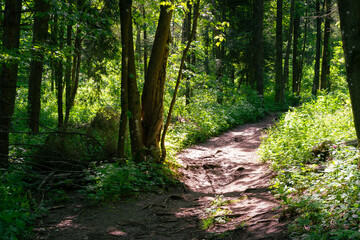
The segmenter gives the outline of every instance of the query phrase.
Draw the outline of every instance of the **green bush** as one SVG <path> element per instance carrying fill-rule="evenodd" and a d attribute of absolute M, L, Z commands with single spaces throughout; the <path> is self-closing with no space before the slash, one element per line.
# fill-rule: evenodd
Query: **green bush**
<path fill-rule="evenodd" d="M 27 189 L 27 184 L 23 182 L 22 177 L 24 174 L 24 172 L 19 170 L 9 169 L 8 171 L 4 172 L 0 175 L 0 239 L 10 240 L 19 239 L 25 239 L 30 236 L 31 230 L 31 225 L 36 217 L 36 214 L 31 210 L 32 202 L 31 198 L 31 194 L 24 189 Z"/>
<path fill-rule="evenodd" d="M 296 216 L 296 220 L 291 225 L 289 229 L 293 237 L 297 239 L 359 239 L 360 209 L 360 174 L 357 168 L 359 157 L 357 149 L 351 146 L 347 146 L 343 143 L 356 138 L 350 103 L 348 96 L 330 94 L 326 96 L 320 96 L 317 101 L 306 103 L 296 109 L 291 109 L 280 119 L 279 123 L 268 131 L 268 136 L 263 141 L 260 147 L 259 152 L 262 160 L 270 162 L 273 169 L 277 171 L 277 176 L 273 181 L 273 189 L 277 197 L 282 200 L 284 215 Z M 314 148 L 325 142 L 329 144 L 325 150 L 328 155 L 324 158 L 314 153 Z"/>
<path fill-rule="evenodd" d="M 88 171 L 87 178 L 92 183 L 88 185 L 86 191 L 89 200 L 97 202 L 103 201 L 110 202 L 118 200 L 127 197 L 133 197 L 137 195 L 141 192 L 147 192 L 156 191 L 170 185 L 175 184 L 169 169 L 164 165 L 162 166 L 157 164 L 144 162 L 145 163 L 136 164 L 129 160 L 125 165 L 113 164 L 104 164 L 95 168 L 96 169 Z"/>

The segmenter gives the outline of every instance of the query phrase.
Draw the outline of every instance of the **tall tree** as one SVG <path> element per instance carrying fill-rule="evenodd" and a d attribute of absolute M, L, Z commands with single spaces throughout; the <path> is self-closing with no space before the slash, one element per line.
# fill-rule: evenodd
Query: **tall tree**
<path fill-rule="evenodd" d="M 360 70 L 359 66 L 360 58 L 360 30 L 359 26 L 360 20 L 360 1 L 356 0 L 338 0 L 338 4 L 343 44 L 346 64 L 347 78 L 350 94 L 352 105 L 355 126 L 358 142 L 360 141 Z M 358 166 L 360 168 L 360 160 Z"/>
<path fill-rule="evenodd" d="M 130 129 L 131 147 L 134 159 L 137 161 L 143 161 L 143 146 L 141 118 L 141 111 L 140 98 L 136 81 L 136 74 L 134 50 L 132 22 L 132 13 L 131 9 L 132 5 L 132 0 L 119 0 L 121 25 L 122 55 L 122 87 L 121 100 L 122 108 L 120 125 L 119 144 L 118 142 L 119 149 L 118 149 L 120 156 L 123 156 L 123 142 L 125 139 L 127 109 L 130 111 L 129 124 Z"/>
<path fill-rule="evenodd" d="M 295 93 L 297 92 L 299 81 L 300 76 L 300 72 L 299 59 L 300 59 L 299 54 L 299 43 L 298 43 L 300 36 L 300 18 L 299 11 L 297 10 L 295 10 L 294 23 L 294 33 L 293 52 L 293 71 L 292 88 L 292 92 Z"/>
<path fill-rule="evenodd" d="M 256 18 L 255 17 L 254 39 L 254 63 L 256 86 L 257 91 L 261 97 L 264 93 L 264 89 L 263 70 L 264 57 L 263 36 L 263 28 L 264 6 L 264 0 L 255 0 L 253 4 L 254 4 L 254 11 Z"/>
<path fill-rule="evenodd" d="M 14 112 L 18 66 L 18 61 L 15 56 L 19 54 L 20 24 L 21 16 L 22 0 L 5 0 L 5 6 L 4 19 L 2 24 L 3 28 L 2 42 L 3 50 L 14 56 L 15 57 L 6 62 L 2 63 L 0 74 L 0 125 L 0 167 L 7 167 L 8 163 L 9 145 L 9 133 L 12 116 Z"/>
<path fill-rule="evenodd" d="M 320 85 L 320 89 L 324 90 L 328 88 L 329 83 L 330 65 L 330 60 L 331 50 L 330 46 L 331 24 L 332 19 L 331 18 L 331 4 L 332 4 L 331 0 L 325 0 L 325 10 L 326 8 L 325 19 L 323 45 L 322 61 L 321 74 Z"/>
<path fill-rule="evenodd" d="M 190 1 L 187 1 L 187 10 L 184 17 L 182 31 L 182 41 L 181 39 L 182 44 L 186 44 L 187 41 L 188 43 L 190 36 L 190 31 L 191 17 L 191 13 L 192 11 Z M 183 74 L 183 78 L 185 79 L 185 87 L 186 85 L 185 94 L 186 104 L 187 106 L 190 102 L 190 86 L 189 78 L 188 74 Z M 185 61 L 184 70 L 186 71 L 188 67 L 191 63 L 191 57 L 189 56 L 187 56 Z M 190 71 L 190 69 L 187 70 Z"/>
<path fill-rule="evenodd" d="M 283 85 L 282 72 L 282 23 L 283 13 L 282 9 L 283 5 L 283 1 L 281 0 L 277 0 L 277 6 L 276 27 L 276 50 L 275 71 L 275 102 L 280 103 L 284 103 L 285 99 L 285 92 L 284 94 L 285 89 Z"/>
<path fill-rule="evenodd" d="M 49 7 L 49 1 L 45 0 L 35 0 L 34 5 L 34 11 L 33 36 L 32 59 L 30 66 L 29 87 L 28 99 L 29 119 L 29 126 L 33 132 L 39 132 L 39 123 L 41 104 L 41 84 L 43 71 L 44 57 L 44 47 L 46 41 L 48 37 Z"/>
<path fill-rule="evenodd" d="M 142 97 L 142 113 L 143 139 L 148 155 L 152 157 L 156 161 L 160 161 L 160 134 L 163 123 L 163 103 L 166 72 L 167 60 L 169 52 L 169 47 L 171 35 L 170 34 L 170 25 L 173 11 L 171 5 L 166 4 L 162 4 L 160 8 L 160 15 L 148 67 L 145 77 L 144 87 Z"/>
<path fill-rule="evenodd" d="M 322 18 L 320 10 L 320 1 L 322 0 L 317 0 L 316 3 L 316 52 L 314 70 L 314 77 L 313 81 L 312 94 L 316 96 L 319 88 L 320 72 L 320 67 L 321 49 L 321 42 L 322 38 L 321 33 L 322 33 L 321 28 Z"/>
<path fill-rule="evenodd" d="M 293 36 L 294 24 L 294 18 L 295 4 L 295 0 L 291 0 L 290 13 L 290 17 L 289 21 L 290 21 L 288 32 L 287 41 L 286 52 L 284 62 L 284 70 L 283 81 L 285 84 L 286 85 L 288 84 L 289 76 L 289 70 L 290 66 L 289 62 L 291 50 L 292 40 Z"/>

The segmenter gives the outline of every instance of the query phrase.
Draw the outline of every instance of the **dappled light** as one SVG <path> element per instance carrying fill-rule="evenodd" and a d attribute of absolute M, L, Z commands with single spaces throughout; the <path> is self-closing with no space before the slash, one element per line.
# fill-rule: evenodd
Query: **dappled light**
<path fill-rule="evenodd" d="M 119 239 L 230 239 L 302 239 L 317 240 L 340 239 L 360 239 L 360 163 L 359 150 L 360 128 L 360 0 L 251 0 L 176 0 L 162 1 L 126 0 L 1 0 L 0 8 L 0 240 L 29 239 L 78 240 Z"/>

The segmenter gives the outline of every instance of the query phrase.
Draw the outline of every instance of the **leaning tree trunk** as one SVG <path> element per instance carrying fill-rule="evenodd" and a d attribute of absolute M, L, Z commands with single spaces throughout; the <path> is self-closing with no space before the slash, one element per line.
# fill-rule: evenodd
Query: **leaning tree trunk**
<path fill-rule="evenodd" d="M 276 50 L 275 71 L 275 102 L 280 103 L 284 103 L 285 99 L 284 92 L 282 76 L 282 14 L 283 16 L 282 11 L 283 1 L 281 0 L 277 0 L 277 7 L 276 28 Z"/>
<path fill-rule="evenodd" d="M 346 64 L 347 78 L 350 94 L 351 99 L 354 118 L 355 127 L 358 141 L 360 141 L 360 70 L 359 66 L 360 58 L 360 30 L 359 26 L 360 20 L 360 0 L 338 0 L 338 5 L 340 17 L 340 22 L 342 33 L 342 37 Z M 360 168 L 360 160 L 358 166 Z"/>
<path fill-rule="evenodd" d="M 49 13 L 48 15 L 49 6 L 48 1 L 40 0 L 36 0 L 34 8 L 35 10 L 34 16 L 33 31 L 33 37 L 32 60 L 30 65 L 29 88 L 28 99 L 29 121 L 29 125 L 33 133 L 39 131 L 39 124 L 41 104 L 41 85 L 43 69 L 44 57 L 44 45 L 47 39 L 48 35 L 48 31 Z"/>
<path fill-rule="evenodd" d="M 154 41 L 148 68 L 145 76 L 145 80 L 142 98 L 142 115 L 143 137 L 144 146 L 146 147 L 147 153 L 156 162 L 160 161 L 160 148 L 159 144 L 160 140 L 160 134 L 163 123 L 163 103 L 167 58 L 169 53 L 170 33 L 170 25 L 173 11 L 170 5 L 161 5 L 160 15 Z"/>
<path fill-rule="evenodd" d="M 322 67 L 321 71 L 320 90 L 324 90 L 328 88 L 328 82 L 330 71 L 330 46 L 329 46 L 331 30 L 331 15 L 330 17 L 331 11 L 331 0 L 325 0 L 326 15 L 325 22 L 323 50 L 322 59 Z"/>
<path fill-rule="evenodd" d="M 322 38 L 321 33 L 321 22 L 322 22 L 320 14 L 320 0 L 317 0 L 316 3 L 316 48 L 316 52 L 314 70 L 314 77 L 312 90 L 312 94 L 316 96 L 319 88 L 320 71 L 320 67 L 321 47 L 321 42 Z"/>
<path fill-rule="evenodd" d="M 168 128 L 170 124 L 170 121 L 173 109 L 175 105 L 176 98 L 180 83 L 187 53 L 190 49 L 191 43 L 194 38 L 196 31 L 198 19 L 199 12 L 200 0 L 197 0 L 196 4 L 194 6 L 194 14 L 191 32 L 189 36 L 187 44 L 182 54 L 182 57 L 180 61 L 180 65 L 177 79 L 174 91 L 172 100 L 170 104 L 169 110 L 162 134 L 161 139 L 161 162 L 164 162 L 166 158 L 166 154 L 165 139 Z M 190 26 L 189 28 L 189 33 L 190 31 Z"/>
<path fill-rule="evenodd" d="M 10 125 L 14 111 L 15 100 L 17 79 L 18 64 L 18 60 L 11 60 L 2 64 L 0 72 L 0 123 L 0 168 L 2 167 L 6 168 L 8 166 L 9 144 L 9 133 Z M 2 51 L 11 51 L 18 54 L 19 45 L 21 12 L 22 0 L 6 0 L 5 3 L 4 19 L 3 20 Z"/>

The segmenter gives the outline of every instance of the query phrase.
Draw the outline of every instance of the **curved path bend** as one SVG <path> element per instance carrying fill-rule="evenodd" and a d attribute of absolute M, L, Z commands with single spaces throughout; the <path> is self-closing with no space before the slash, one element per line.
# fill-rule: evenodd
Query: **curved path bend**
<path fill-rule="evenodd" d="M 179 173 L 183 181 L 183 186 L 161 194 L 147 194 L 134 201 L 121 202 L 110 206 L 91 208 L 75 203 L 70 204 L 64 208 L 52 210 L 49 216 L 43 220 L 35 230 L 37 234 L 37 239 L 67 240 L 106 239 L 172 239 L 176 240 L 225 239 L 249 240 L 258 239 L 287 239 L 286 232 L 286 224 L 279 221 L 281 213 L 278 201 L 270 194 L 269 183 L 273 175 L 267 165 L 259 162 L 256 153 L 264 129 L 272 125 L 275 116 L 271 115 L 259 122 L 240 126 L 220 136 L 212 138 L 206 142 L 191 147 L 181 152 L 178 156 L 181 166 Z M 208 228 L 203 228 L 205 221 Z"/>

